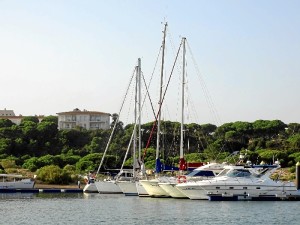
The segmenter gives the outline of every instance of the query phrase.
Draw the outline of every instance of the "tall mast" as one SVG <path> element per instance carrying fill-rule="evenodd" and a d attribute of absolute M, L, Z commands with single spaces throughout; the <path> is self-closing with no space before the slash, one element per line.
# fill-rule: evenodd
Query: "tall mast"
<path fill-rule="evenodd" d="M 139 116 L 138 119 L 139 117 L 138 128 L 138 139 L 139 141 L 138 146 L 139 144 L 138 151 L 138 156 L 139 164 L 141 161 L 141 142 L 142 144 L 141 137 L 141 104 L 142 100 L 140 99 L 142 99 L 141 92 L 141 60 L 139 57 L 138 62 L 138 79 L 139 83 L 138 88 L 139 104 L 138 103 L 139 110 L 138 108 L 139 112 Z"/>
<path fill-rule="evenodd" d="M 136 70 L 136 74 L 135 91 L 135 96 L 134 113 L 134 122 L 133 139 L 133 177 L 135 177 L 136 173 L 135 174 L 136 166 L 136 151 L 137 137 L 136 130 L 137 114 L 137 110 L 138 98 L 137 94 L 138 90 L 138 79 L 139 69 L 137 65 Z"/>
<path fill-rule="evenodd" d="M 182 87 L 181 94 L 182 95 L 181 102 L 181 124 L 180 141 L 180 161 L 179 163 L 180 171 L 185 170 L 186 168 L 184 157 L 183 149 L 183 145 L 184 121 L 184 99 L 185 79 L 185 63 L 186 65 L 185 59 L 186 49 L 185 45 L 186 39 L 185 37 L 182 38 L 183 48 L 183 61 L 182 82 L 181 89 Z"/>
<path fill-rule="evenodd" d="M 156 173 L 158 173 L 158 169 L 160 168 L 157 168 L 158 166 L 159 157 L 160 141 L 160 131 L 161 117 L 161 113 L 162 95 L 163 81 L 164 65 L 165 49 L 165 45 L 166 33 L 167 23 L 165 23 L 163 34 L 162 51 L 162 57 L 161 72 L 160 85 L 159 102 L 159 110 L 157 126 L 157 139 L 156 152 Z"/>

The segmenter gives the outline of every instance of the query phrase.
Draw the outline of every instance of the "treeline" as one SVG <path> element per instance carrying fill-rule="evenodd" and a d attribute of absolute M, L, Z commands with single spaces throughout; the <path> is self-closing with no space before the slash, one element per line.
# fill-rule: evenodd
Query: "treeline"
<path fill-rule="evenodd" d="M 50 116 L 44 118 L 40 123 L 36 117 L 25 117 L 19 126 L 6 119 L 0 119 L 0 172 L 10 168 L 22 168 L 34 171 L 46 166 L 54 166 L 58 168 L 79 173 L 97 169 L 112 130 L 102 130 L 88 131 L 80 127 L 70 130 L 57 130 L 57 117 Z M 286 124 L 279 120 L 258 120 L 254 122 L 236 122 L 224 124 L 218 127 L 212 124 L 186 124 L 184 128 L 184 149 L 185 157 L 188 162 L 222 161 L 237 160 L 238 156 L 230 157 L 235 151 L 242 151 L 251 162 L 256 163 L 263 161 L 270 163 L 278 159 L 283 167 L 292 167 L 300 158 L 300 124 L 296 123 Z M 161 148 L 160 157 L 167 165 L 178 165 L 179 158 L 180 122 L 163 121 L 161 128 Z M 125 155 L 133 129 L 133 124 L 125 126 L 119 121 L 102 168 L 102 172 L 108 168 L 119 168 Z M 153 168 L 155 163 L 156 133 L 155 129 L 146 152 L 144 148 L 147 144 L 153 126 L 153 122 L 142 124 L 142 145 L 143 149 L 142 156 L 147 168 Z M 132 162 L 132 155 L 130 155 L 125 165 L 130 166 Z M 113 125 L 117 118 L 113 118 Z"/>

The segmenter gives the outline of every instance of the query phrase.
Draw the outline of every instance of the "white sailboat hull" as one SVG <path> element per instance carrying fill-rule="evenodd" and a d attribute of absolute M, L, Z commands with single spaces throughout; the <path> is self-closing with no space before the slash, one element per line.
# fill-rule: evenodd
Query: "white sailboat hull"
<path fill-rule="evenodd" d="M 159 182 L 161 182 L 157 179 L 152 179 L 154 180 L 140 180 L 140 182 L 145 189 L 146 191 L 150 196 L 151 197 L 171 197 L 170 195 L 159 186 Z"/>
<path fill-rule="evenodd" d="M 138 196 L 137 188 L 136 187 L 136 183 L 131 181 L 118 181 L 117 183 L 119 187 L 125 196 Z"/>
<path fill-rule="evenodd" d="M 177 183 L 159 183 L 159 186 L 172 197 L 175 198 L 188 198 L 187 196 L 183 194 L 180 190 L 176 188 Z"/>
<path fill-rule="evenodd" d="M 137 183 L 136 181 L 136 186 L 139 198 L 140 197 L 150 197 L 150 196 L 144 187 L 140 182 L 139 180 Z"/>
<path fill-rule="evenodd" d="M 83 192 L 88 193 L 98 193 L 98 190 L 95 184 L 96 183 L 91 183 L 89 184 L 88 184 L 84 187 Z"/>
<path fill-rule="evenodd" d="M 123 193 L 120 188 L 115 181 L 96 181 L 95 184 L 99 193 L 102 194 L 121 194 Z"/>

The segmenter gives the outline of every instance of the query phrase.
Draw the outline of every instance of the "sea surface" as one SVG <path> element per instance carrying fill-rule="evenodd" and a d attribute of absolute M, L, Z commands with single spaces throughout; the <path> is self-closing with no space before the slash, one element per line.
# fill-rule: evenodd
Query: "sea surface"
<path fill-rule="evenodd" d="M 145 224 L 153 225 L 160 224 L 183 224 L 187 225 L 196 224 L 220 224 L 224 225 L 229 224 L 261 224 L 265 225 L 272 224 L 284 224 L 282 225 L 300 224 L 300 202 L 271 202 L 267 201 L 263 202 L 248 201 L 230 202 L 215 202 L 196 200 L 192 200 L 128 197 L 121 195 L 112 195 L 63 193 L 51 194 L 47 193 L 27 194 L 16 193 L 14 194 L 0 194 L 0 224 L 7 225 L 21 224 L 40 225 L 52 225 L 86 224 L 90 225 L 103 224 L 134 224 L 138 225 Z"/>

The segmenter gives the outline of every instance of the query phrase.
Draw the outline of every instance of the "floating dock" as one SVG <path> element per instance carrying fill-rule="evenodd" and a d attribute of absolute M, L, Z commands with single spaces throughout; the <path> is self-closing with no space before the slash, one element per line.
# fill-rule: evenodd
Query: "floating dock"
<path fill-rule="evenodd" d="M 83 193 L 83 189 L 66 189 L 50 188 L 38 189 L 35 188 L 31 189 L 0 189 L 0 193 Z"/>
<path fill-rule="evenodd" d="M 248 195 L 217 195 L 213 194 L 215 195 L 208 195 L 208 200 L 211 201 L 300 201 L 300 195 L 289 195 L 285 196 L 269 195 L 250 196 Z"/>

